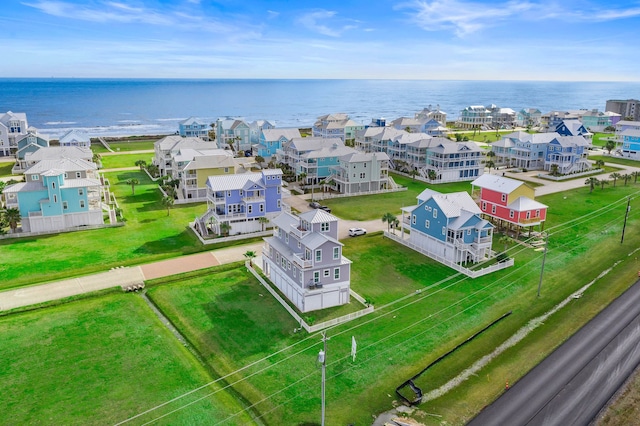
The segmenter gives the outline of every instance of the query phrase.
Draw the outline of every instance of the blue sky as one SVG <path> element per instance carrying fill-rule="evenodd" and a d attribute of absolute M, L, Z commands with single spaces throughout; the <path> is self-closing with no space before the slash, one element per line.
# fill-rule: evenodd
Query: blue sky
<path fill-rule="evenodd" d="M 150 77 L 187 78 L 335 78 L 519 80 L 640 81 L 640 57 L 637 45 L 640 34 L 640 1 L 618 2 L 565 0 L 547 1 L 415 0 L 324 1 L 179 0 L 3 0 L 0 16 L 0 42 L 4 55 L 0 77 Z"/>

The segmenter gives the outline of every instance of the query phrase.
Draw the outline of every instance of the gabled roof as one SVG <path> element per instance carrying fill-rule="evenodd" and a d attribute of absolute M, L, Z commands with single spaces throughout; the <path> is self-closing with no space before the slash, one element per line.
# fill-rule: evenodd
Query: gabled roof
<path fill-rule="evenodd" d="M 214 142 L 207 142 L 200 138 L 196 137 L 184 137 L 177 135 L 170 135 L 159 140 L 154 143 L 154 147 L 158 147 L 162 151 L 173 151 L 184 148 L 209 149 L 216 149 L 218 145 Z"/>
<path fill-rule="evenodd" d="M 11 111 L 8 111 L 1 116 L 0 117 L 0 122 L 7 124 L 9 120 L 17 120 L 25 122 L 27 121 L 26 113 L 15 113 Z"/>
<path fill-rule="evenodd" d="M 294 138 L 288 143 L 288 147 L 296 150 L 299 152 L 307 152 L 316 150 L 320 149 L 324 147 L 330 147 L 334 145 L 344 146 L 344 142 L 339 138 L 335 137 L 331 138 L 313 137 L 308 137 L 302 138 Z"/>
<path fill-rule="evenodd" d="M 448 227 L 453 230 L 472 227 L 476 229 L 484 229 L 489 222 L 481 218 L 479 214 L 464 209 L 460 209 L 460 216 L 450 222 Z"/>
<path fill-rule="evenodd" d="M 636 137 L 640 136 L 640 129 L 627 129 L 619 133 L 622 136 L 627 136 Z"/>
<path fill-rule="evenodd" d="M 230 127 L 231 130 L 234 130 L 240 127 L 249 127 L 249 126 L 244 120 L 236 119 L 232 124 Z"/>
<path fill-rule="evenodd" d="M 304 220 L 310 223 L 316 223 L 337 222 L 338 218 L 327 212 L 321 209 L 315 209 L 299 214 L 300 219 Z"/>
<path fill-rule="evenodd" d="M 35 151 L 31 152 L 25 154 L 25 159 L 27 162 L 36 161 L 40 161 L 49 159 L 70 158 L 79 158 L 88 160 L 92 159 L 93 155 L 92 151 L 87 147 L 69 146 L 67 147 L 42 147 Z"/>
<path fill-rule="evenodd" d="M 548 208 L 548 206 L 524 196 L 520 196 L 520 197 L 506 207 L 509 209 L 520 212 L 523 211 L 527 211 L 540 209 L 540 210 Z"/>
<path fill-rule="evenodd" d="M 60 158 L 58 159 L 54 159 L 42 160 L 28 168 L 24 173 L 27 174 L 32 174 L 37 173 L 44 174 L 48 171 L 52 170 L 56 170 L 64 172 L 75 171 L 97 170 L 96 164 L 81 158 Z"/>
<path fill-rule="evenodd" d="M 524 182 L 509 178 L 496 175 L 487 174 L 483 174 L 472 182 L 472 186 L 483 188 L 502 193 L 506 193 L 508 194 L 512 192 L 521 186 L 526 185 Z"/>
<path fill-rule="evenodd" d="M 560 145 L 564 147 L 577 146 L 590 146 L 586 140 L 583 136 L 560 136 L 553 139 L 550 143 L 556 142 Z"/>
<path fill-rule="evenodd" d="M 303 158 L 319 158 L 336 157 L 340 157 L 349 154 L 358 152 L 353 148 L 346 146 L 337 144 L 329 147 L 323 147 L 317 150 L 312 151 L 302 155 Z"/>
<path fill-rule="evenodd" d="M 282 213 L 273 219 L 272 218 L 272 223 L 276 226 L 287 231 L 289 227 L 298 225 L 300 221 L 299 218 L 290 213 L 286 212 L 282 212 Z"/>
<path fill-rule="evenodd" d="M 205 122 L 197 118 L 192 116 L 178 123 L 181 125 L 204 124 L 206 124 Z"/>
<path fill-rule="evenodd" d="M 299 129 L 295 128 L 276 128 L 272 129 L 263 129 L 262 132 L 266 141 L 272 141 L 279 140 L 282 136 L 288 140 L 295 138 L 300 138 L 301 136 Z"/>
<path fill-rule="evenodd" d="M 264 183 L 262 180 L 262 173 L 244 173 L 242 174 L 225 175 L 213 176 L 209 176 L 207 180 L 207 186 L 214 191 L 224 191 L 237 190 L 245 188 L 247 184 L 259 184 L 264 188 Z"/>
<path fill-rule="evenodd" d="M 388 161 L 389 157 L 386 153 L 382 152 L 364 153 L 356 151 L 342 156 L 341 155 L 340 160 L 349 163 L 358 163 L 369 162 L 373 160 L 378 161 Z"/>
<path fill-rule="evenodd" d="M 467 211 L 473 214 L 480 214 L 481 211 L 468 192 L 440 193 L 430 189 L 425 189 L 417 198 L 424 203 L 432 199 L 433 199 L 447 218 L 455 218 L 460 217 L 462 210 Z"/>
<path fill-rule="evenodd" d="M 79 130 L 75 129 L 71 129 L 58 139 L 61 144 L 64 143 L 77 142 L 90 143 L 90 138 L 88 134 L 84 131 Z"/>

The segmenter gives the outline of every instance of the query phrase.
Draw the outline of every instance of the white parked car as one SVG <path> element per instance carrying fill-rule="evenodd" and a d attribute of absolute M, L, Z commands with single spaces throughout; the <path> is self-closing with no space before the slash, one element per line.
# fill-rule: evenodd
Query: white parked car
<path fill-rule="evenodd" d="M 362 228 L 350 228 L 348 232 L 348 235 L 351 236 L 355 236 L 364 235 L 367 233 L 366 229 Z"/>

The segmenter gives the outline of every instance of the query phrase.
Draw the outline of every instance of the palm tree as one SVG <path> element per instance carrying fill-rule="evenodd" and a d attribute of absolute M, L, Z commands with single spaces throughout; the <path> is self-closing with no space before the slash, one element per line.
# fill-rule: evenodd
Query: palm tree
<path fill-rule="evenodd" d="M 298 175 L 298 178 L 300 182 L 300 183 L 301 188 L 304 184 L 304 181 L 308 174 L 303 172 Z"/>
<path fill-rule="evenodd" d="M 491 169 L 494 168 L 495 168 L 495 163 L 491 160 L 489 160 L 485 162 L 486 166 L 489 170 L 489 174 L 491 173 Z"/>
<path fill-rule="evenodd" d="M 559 173 L 559 165 L 554 163 L 550 165 L 550 174 L 553 176 L 557 176 Z"/>
<path fill-rule="evenodd" d="M 502 243 L 504 246 L 503 252 L 507 253 L 506 252 L 508 248 L 508 245 L 511 239 L 506 234 L 502 236 L 501 236 L 499 240 L 499 243 Z"/>
<path fill-rule="evenodd" d="M 391 213 L 387 212 L 382 217 L 383 224 L 385 222 L 386 222 L 388 226 L 388 232 L 390 232 L 390 228 L 393 223 L 397 220 L 396 216 Z"/>
<path fill-rule="evenodd" d="M 169 195 L 164 197 L 163 197 L 161 201 L 163 205 L 167 208 L 167 215 L 168 217 L 170 213 L 170 209 L 174 204 L 174 197 Z"/>
<path fill-rule="evenodd" d="M 634 183 L 637 183 L 637 180 L 640 175 L 640 171 L 636 171 L 632 173 L 632 175 L 634 178 Z"/>
<path fill-rule="evenodd" d="M 264 157 L 258 155 L 254 157 L 257 164 L 262 167 L 261 164 L 265 163 L 265 161 Z"/>
<path fill-rule="evenodd" d="M 626 186 L 629 180 L 631 180 L 632 176 L 631 174 L 624 174 L 620 177 L 624 180 L 624 185 Z"/>
<path fill-rule="evenodd" d="M 600 181 L 599 179 L 599 183 L 601 186 L 601 190 L 603 190 L 605 185 L 608 185 L 609 183 L 609 181 L 605 179 L 601 179 Z"/>
<path fill-rule="evenodd" d="M 258 221 L 261 225 L 262 231 L 264 231 L 265 226 L 269 221 L 270 220 L 263 216 L 258 218 Z"/>
<path fill-rule="evenodd" d="M 229 233 L 231 229 L 231 225 L 227 222 L 223 222 L 219 224 L 220 230 L 220 231 L 224 236 L 228 236 Z"/>
<path fill-rule="evenodd" d="M 254 258 L 257 256 L 256 252 L 251 250 L 249 250 L 242 255 L 248 259 L 249 259 L 249 266 L 252 267 L 253 267 L 252 260 Z"/>
<path fill-rule="evenodd" d="M 101 155 L 98 153 L 94 153 L 92 157 L 92 162 L 101 167 Z"/>
<path fill-rule="evenodd" d="M 137 185 L 139 184 L 139 180 L 135 178 L 131 178 L 126 181 L 126 184 L 131 186 L 132 190 L 132 195 L 135 195 L 135 185 Z"/>
<path fill-rule="evenodd" d="M 588 177 L 590 178 L 586 179 L 585 184 L 590 185 L 590 193 L 592 192 L 594 188 L 598 183 L 599 182 L 597 178 L 593 177 Z"/>
<path fill-rule="evenodd" d="M 615 172 L 609 175 L 610 178 L 613 179 L 613 183 L 614 187 L 616 187 L 616 183 L 617 179 L 619 179 L 623 176 L 619 173 Z"/>
<path fill-rule="evenodd" d="M 412 168 L 409 173 L 409 174 L 412 178 L 412 180 L 415 180 L 415 176 L 419 174 L 419 173 L 416 169 Z"/>
<path fill-rule="evenodd" d="M 495 158 L 496 154 L 493 150 L 491 150 L 486 153 L 487 158 L 488 156 L 489 158 L 489 159 L 493 160 Z"/>
<path fill-rule="evenodd" d="M 428 176 L 429 180 L 433 181 L 436 180 L 437 176 L 437 174 L 435 170 L 429 170 L 428 172 Z"/>
<path fill-rule="evenodd" d="M 603 161 L 605 160 L 600 159 L 598 160 L 596 160 L 595 163 L 596 167 L 600 168 L 604 167 L 605 162 Z"/>
<path fill-rule="evenodd" d="M 5 210 L 3 215 L 5 220 L 9 225 L 9 226 L 13 234 L 17 228 L 18 222 L 20 222 L 21 218 L 20 210 L 17 208 L 10 208 Z"/>
<path fill-rule="evenodd" d="M 216 139 L 216 134 L 215 130 L 216 124 L 215 122 L 211 122 L 210 125 L 211 130 L 208 131 L 208 136 L 210 140 L 215 141 Z"/>
<path fill-rule="evenodd" d="M 239 142 L 243 139 L 239 136 L 236 136 L 236 137 L 232 139 L 236 142 L 236 152 L 239 152 L 240 150 Z"/>
<path fill-rule="evenodd" d="M 158 166 L 154 164 L 151 164 L 147 166 L 147 172 L 152 176 L 156 178 L 159 172 L 159 168 Z"/>
<path fill-rule="evenodd" d="M 137 160 L 135 163 L 136 166 L 139 166 L 141 172 L 147 164 L 146 161 L 141 159 L 142 160 Z"/>
<path fill-rule="evenodd" d="M 612 150 L 614 149 L 616 145 L 615 141 L 609 140 L 608 140 L 605 145 L 605 148 L 608 152 L 610 156 Z"/>

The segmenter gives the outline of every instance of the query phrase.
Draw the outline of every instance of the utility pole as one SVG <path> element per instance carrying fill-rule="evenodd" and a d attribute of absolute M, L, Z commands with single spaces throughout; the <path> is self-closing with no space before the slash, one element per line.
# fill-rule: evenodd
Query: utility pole
<path fill-rule="evenodd" d="M 322 333 L 322 338 L 324 346 L 323 350 L 320 351 L 318 355 L 318 361 L 322 366 L 321 392 L 321 426 L 325 426 L 325 384 L 326 364 L 326 360 L 327 342 L 326 333 L 324 330 Z"/>
<path fill-rule="evenodd" d="M 623 243 L 625 231 L 627 220 L 629 214 L 630 208 L 630 197 L 628 197 L 628 201 L 626 210 L 625 215 L 623 227 L 622 232 L 621 240 L 621 244 Z"/>
<path fill-rule="evenodd" d="M 541 286 L 542 282 L 545 263 L 547 251 L 548 243 L 548 233 L 545 233 L 545 241 L 541 271 L 540 276 L 537 293 L 537 298 L 541 297 L 540 296 Z"/>

